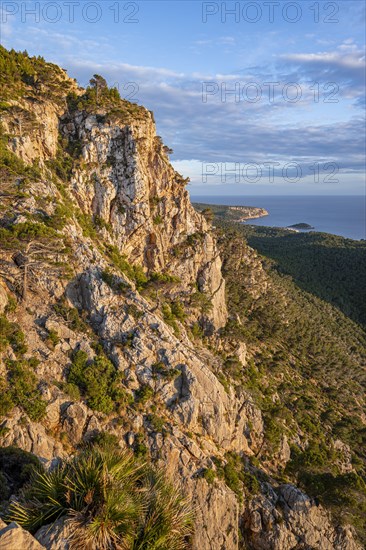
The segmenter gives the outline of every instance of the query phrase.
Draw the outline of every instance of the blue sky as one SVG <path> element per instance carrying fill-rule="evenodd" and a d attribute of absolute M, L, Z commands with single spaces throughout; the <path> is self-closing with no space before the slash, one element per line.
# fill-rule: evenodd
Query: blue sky
<path fill-rule="evenodd" d="M 365 190 L 364 168 L 365 46 L 365 3 L 360 0 L 323 1 L 299 0 L 295 2 L 278 1 L 208 2 L 180 0 L 110 1 L 4 1 L 1 16 L 1 42 L 5 47 L 28 51 L 61 65 L 84 86 L 94 73 L 103 74 L 111 85 L 117 84 L 122 95 L 155 111 L 158 132 L 174 151 L 171 158 L 176 168 L 191 179 L 191 194 L 233 194 L 248 195 L 271 194 L 363 194 Z"/>

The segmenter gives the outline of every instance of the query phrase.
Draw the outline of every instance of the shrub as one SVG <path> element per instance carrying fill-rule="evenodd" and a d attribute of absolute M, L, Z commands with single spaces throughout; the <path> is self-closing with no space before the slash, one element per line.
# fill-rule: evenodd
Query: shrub
<path fill-rule="evenodd" d="M 142 433 L 138 433 L 135 438 L 134 447 L 134 453 L 136 457 L 141 458 L 145 458 L 148 454 L 148 448 L 145 442 L 145 439 L 143 434 Z"/>
<path fill-rule="evenodd" d="M 249 494 L 253 495 L 257 494 L 260 490 L 260 484 L 256 477 L 252 474 L 248 472 L 244 472 L 242 476 L 242 480 L 244 484 L 245 487 L 249 493 Z"/>
<path fill-rule="evenodd" d="M 114 449 L 119 447 L 119 441 L 117 436 L 113 434 L 103 431 L 102 431 L 92 438 L 92 444 L 97 445 L 103 448 L 105 448 Z"/>
<path fill-rule="evenodd" d="M 181 282 L 180 278 L 169 273 L 167 273 L 153 272 L 152 274 L 151 272 L 149 279 L 149 283 L 154 283 L 159 285 L 179 283 Z"/>
<path fill-rule="evenodd" d="M 46 408 L 46 402 L 42 398 L 41 394 L 38 388 L 38 379 L 32 371 L 32 360 L 30 366 L 29 361 L 23 360 L 6 360 L 7 374 L 7 380 L 3 382 L 0 388 L 2 405 L 0 408 L 1 413 L 5 415 L 15 406 L 19 407 L 34 421 L 38 421 L 43 418 Z"/>
<path fill-rule="evenodd" d="M 163 432 L 165 423 L 163 418 L 155 414 L 150 414 L 146 417 L 151 426 L 154 432 Z"/>
<path fill-rule="evenodd" d="M 19 326 L 15 323 L 10 322 L 4 315 L 0 315 L 0 352 L 4 352 L 6 348 L 9 344 L 15 353 L 18 355 L 26 354 L 27 348 L 25 341 L 25 337 L 24 333 L 20 330 Z"/>
<path fill-rule="evenodd" d="M 64 228 L 68 221 L 73 217 L 74 211 L 72 205 L 67 205 L 63 203 L 56 204 L 55 210 L 53 214 L 46 222 L 48 226 L 59 230 Z"/>
<path fill-rule="evenodd" d="M 104 282 L 111 288 L 113 289 L 114 285 L 115 279 L 114 275 L 109 270 L 105 270 L 101 272 L 101 277 L 103 281 Z"/>
<path fill-rule="evenodd" d="M 215 471 L 211 468 L 205 468 L 202 475 L 203 475 L 203 477 L 207 482 L 209 484 L 213 484 L 216 476 L 215 473 Z"/>
<path fill-rule="evenodd" d="M 203 330 L 199 323 L 197 322 L 195 322 L 191 327 L 191 333 L 194 339 L 195 338 L 202 338 L 204 334 Z"/>
<path fill-rule="evenodd" d="M 240 501 L 242 500 L 242 484 L 241 486 L 239 475 L 235 466 L 230 459 L 226 465 L 225 463 L 224 470 L 225 484 L 234 492 Z"/>
<path fill-rule="evenodd" d="M 85 397 L 88 406 L 94 410 L 108 414 L 115 410 L 128 404 L 128 397 L 126 392 L 121 386 L 121 379 L 112 363 L 103 355 L 98 355 L 90 362 L 87 355 L 84 351 L 78 350 L 74 355 L 67 378 L 68 383 L 75 385 L 79 388 L 81 395 Z"/>
<path fill-rule="evenodd" d="M 47 341 L 53 349 L 60 341 L 60 339 L 56 331 L 52 329 L 48 331 L 47 340 Z"/>
<path fill-rule="evenodd" d="M 144 311 L 140 310 L 135 304 L 129 304 L 127 307 L 128 314 L 132 316 L 135 320 L 139 320 L 140 318 L 144 316 Z"/>
<path fill-rule="evenodd" d="M 11 503 L 8 518 L 34 533 L 41 526 L 54 521 L 60 517 L 65 517 L 69 520 L 70 534 L 68 540 L 70 546 L 81 548 L 89 547 L 107 550 L 117 547 L 124 548 L 160 550 L 167 548 L 171 550 L 182 550 L 187 548 L 186 538 L 192 531 L 192 514 L 190 506 L 179 490 L 173 487 L 161 472 L 135 459 L 131 453 L 119 450 L 104 450 L 98 447 L 94 447 L 85 450 L 69 461 L 64 463 L 50 473 L 36 473 L 29 486 L 20 499 Z"/>
<path fill-rule="evenodd" d="M 70 327 L 72 330 L 80 332 L 87 332 L 89 327 L 85 322 L 81 319 L 77 309 L 69 306 L 63 297 L 60 301 L 53 305 L 53 308 L 56 314 L 62 317 Z"/>
<path fill-rule="evenodd" d="M 171 309 L 171 312 L 174 317 L 181 321 L 185 321 L 186 315 L 183 304 L 179 301 L 172 301 L 170 305 Z"/>
<path fill-rule="evenodd" d="M 80 391 L 77 385 L 72 383 L 66 383 L 61 385 L 61 389 L 74 401 L 76 401 L 80 400 L 81 396 Z"/>
<path fill-rule="evenodd" d="M 141 404 L 145 404 L 147 401 L 151 400 L 154 395 L 154 391 L 153 390 L 149 385 L 145 384 L 135 391 L 136 401 Z"/>
<path fill-rule="evenodd" d="M 154 378 L 156 378 L 158 374 L 159 375 L 164 378 L 168 380 L 174 380 L 180 373 L 179 369 L 172 368 L 168 368 L 162 361 L 158 361 L 160 362 L 154 363 L 151 367 L 152 373 Z"/>
<path fill-rule="evenodd" d="M 138 290 L 142 290 L 148 283 L 148 279 L 142 267 L 138 265 L 131 265 L 127 260 L 125 256 L 120 253 L 119 249 L 115 246 L 110 245 L 106 245 L 105 249 L 107 254 L 109 258 L 117 269 L 118 269 L 123 273 L 130 279 L 135 282 Z"/>

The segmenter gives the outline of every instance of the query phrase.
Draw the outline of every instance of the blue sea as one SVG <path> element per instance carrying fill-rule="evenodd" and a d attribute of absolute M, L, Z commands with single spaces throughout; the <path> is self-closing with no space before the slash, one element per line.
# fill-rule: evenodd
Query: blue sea
<path fill-rule="evenodd" d="M 260 226 L 285 227 L 299 223 L 306 223 L 314 227 L 313 231 L 325 232 L 357 240 L 366 238 L 365 196 L 359 196 L 230 196 L 192 196 L 191 201 L 213 204 L 253 206 L 265 208 L 269 212 L 269 216 L 245 222 L 248 224 Z"/>

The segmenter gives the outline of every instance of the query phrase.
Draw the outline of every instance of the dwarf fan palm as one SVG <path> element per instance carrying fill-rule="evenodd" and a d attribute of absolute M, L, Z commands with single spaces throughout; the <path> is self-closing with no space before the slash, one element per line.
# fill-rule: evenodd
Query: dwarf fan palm
<path fill-rule="evenodd" d="M 23 492 L 20 499 L 12 503 L 10 507 L 9 519 L 18 523 L 33 532 L 43 525 L 51 523 L 61 517 L 65 517 L 68 525 L 70 550 L 183 550 L 186 546 L 186 539 L 192 530 L 192 513 L 187 502 L 179 491 L 165 479 L 163 473 L 137 460 L 130 452 L 93 447 L 85 450 L 50 473 L 35 473 L 29 485 Z"/>

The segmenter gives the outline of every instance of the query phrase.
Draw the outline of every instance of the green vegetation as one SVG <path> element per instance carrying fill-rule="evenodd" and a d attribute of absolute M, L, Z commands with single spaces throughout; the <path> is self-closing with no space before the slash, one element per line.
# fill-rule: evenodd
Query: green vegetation
<path fill-rule="evenodd" d="M 152 388 L 146 384 L 145 385 L 141 385 L 140 387 L 135 393 L 136 402 L 139 404 L 144 405 L 154 397 L 154 392 Z"/>
<path fill-rule="evenodd" d="M 90 547 L 106 550 L 116 547 L 125 548 L 129 550 L 166 550 L 183 550 L 188 547 L 187 538 L 192 532 L 193 516 L 190 506 L 181 493 L 167 480 L 163 474 L 148 464 L 140 462 L 128 452 L 96 446 L 83 451 L 74 458 L 62 464 L 50 473 L 36 472 L 28 486 L 17 501 L 11 503 L 8 518 L 33 532 L 42 526 L 62 517 L 68 518 L 71 532 L 69 542 L 76 547 Z"/>
<path fill-rule="evenodd" d="M 37 363 L 34 359 L 24 360 L 11 360 L 9 359 L 5 361 L 6 373 L 6 377 L 0 381 L 0 415 L 5 416 L 16 406 L 25 412 L 31 420 L 38 421 L 42 419 L 45 413 L 47 403 L 42 398 L 41 392 L 38 387 L 39 383 L 37 378 L 33 371 L 34 367 Z"/>
<path fill-rule="evenodd" d="M 38 166 L 35 163 L 33 166 L 27 165 L 7 147 L 11 137 L 5 133 L 3 125 L 0 122 L 0 175 L 2 181 L 15 181 L 15 177 L 22 177 L 24 182 L 29 180 L 27 179 L 39 180 L 41 176 Z M 14 183 L 13 187 L 8 189 L 9 197 L 21 197 L 23 193 L 23 189 L 19 183 Z"/>
<path fill-rule="evenodd" d="M 86 322 L 81 318 L 77 309 L 69 306 L 65 298 L 61 298 L 59 301 L 52 306 L 55 313 L 62 318 L 65 323 L 73 330 L 77 332 L 87 333 L 90 329 Z"/>
<path fill-rule="evenodd" d="M 242 229 L 242 234 L 246 237 L 248 244 L 256 249 L 262 254 L 276 261 L 277 272 L 290 275 L 299 287 L 334 305 L 346 315 L 366 327 L 366 286 L 362 282 L 366 280 L 366 242 L 353 240 L 329 234 L 315 233 L 295 233 L 273 228 L 246 226 Z"/>
<path fill-rule="evenodd" d="M 147 420 L 149 423 L 151 427 L 154 432 L 164 432 L 165 421 L 162 417 L 157 415 L 157 414 L 152 413 L 148 415 L 147 416 Z"/>
<path fill-rule="evenodd" d="M 249 206 L 239 206 L 231 207 L 226 205 L 222 205 L 199 203 L 193 203 L 194 208 L 204 216 L 210 224 L 215 219 L 220 221 L 239 222 L 245 218 L 256 217 L 252 214 L 260 214 L 260 208 Z M 265 214 L 265 210 L 261 214 Z"/>
<path fill-rule="evenodd" d="M 205 468 L 202 475 L 203 475 L 203 477 L 207 482 L 209 484 L 213 484 L 216 477 L 215 471 L 211 468 Z"/>
<path fill-rule="evenodd" d="M 291 461 L 287 464 L 286 472 L 297 476 L 297 482 L 310 496 L 314 496 L 325 506 L 332 511 L 333 516 L 341 523 L 351 522 L 361 535 L 365 528 L 364 519 L 366 515 L 366 485 L 364 476 L 354 472 L 340 473 L 337 467 L 337 452 L 329 445 L 313 440 L 304 452 L 293 446 L 291 454 Z"/>
<path fill-rule="evenodd" d="M 80 389 L 81 394 L 91 409 L 108 414 L 114 411 L 122 411 L 131 402 L 131 398 L 123 387 L 121 378 L 114 366 L 104 355 L 98 355 L 92 360 L 88 360 L 87 354 L 80 350 L 74 354 L 67 378 L 67 382 L 76 386 Z"/>
<path fill-rule="evenodd" d="M 166 379 L 167 380 L 172 380 L 176 378 L 180 373 L 179 369 L 172 368 L 168 368 L 162 361 L 158 361 L 151 366 L 151 370 L 154 378 L 158 377 L 156 376 L 161 376 L 161 377 Z"/>
<path fill-rule="evenodd" d="M 194 249 L 202 245 L 204 241 L 205 237 L 205 233 L 201 232 L 197 232 L 187 236 L 187 238 L 182 242 L 174 246 L 171 251 L 173 255 L 178 258 L 183 257 L 190 249 Z"/>
<path fill-rule="evenodd" d="M 257 458 L 270 461 L 278 451 L 284 434 L 290 439 L 299 432 L 305 452 L 293 447 L 290 462 L 285 473 L 313 496 L 330 506 L 336 519 L 344 515 L 349 523 L 353 524 L 362 540 L 365 532 L 363 521 L 365 497 L 366 429 L 362 420 L 365 401 L 366 336 L 362 328 L 331 303 L 331 293 L 335 291 L 339 272 L 332 279 L 330 272 L 335 269 L 334 253 L 328 250 L 332 236 L 322 237 L 310 234 L 301 236 L 301 242 L 309 239 L 309 247 L 319 247 L 318 256 L 317 279 L 321 287 L 328 285 L 329 300 L 319 298 L 317 287 L 311 292 L 311 276 L 308 277 L 308 291 L 298 285 L 297 278 L 283 272 L 284 260 L 273 260 L 272 256 L 280 257 L 280 242 L 291 242 L 300 235 L 273 236 L 274 245 L 267 234 L 259 241 L 258 249 L 265 241 L 268 255 L 260 258 L 250 251 L 244 239 L 249 232 L 251 245 L 257 245 L 250 228 L 217 220 L 215 224 L 219 226 L 219 242 L 222 255 L 230 319 L 222 334 L 229 344 L 234 339 L 245 342 L 248 349 L 248 364 L 242 369 L 234 357 L 224 357 L 224 371 L 216 374 L 232 384 L 239 395 L 242 387 L 250 391 L 263 413 L 265 433 L 265 442 Z M 356 488 L 349 491 L 348 502 L 342 488 L 345 483 L 340 464 L 346 460 L 342 452 L 334 452 L 331 442 L 340 439 L 349 445 L 357 478 Z M 356 289 L 355 281 L 362 271 L 359 267 L 364 253 L 362 243 L 350 243 L 350 265 L 347 271 L 354 270 L 353 294 L 360 301 L 363 289 Z M 305 245 L 297 244 L 295 258 L 288 260 L 290 247 L 285 245 L 283 255 L 287 254 L 286 265 L 295 264 Z M 344 239 L 334 238 L 341 248 L 340 258 L 347 256 L 347 244 Z M 237 489 L 235 473 L 230 473 L 229 480 L 230 486 Z M 345 286 L 340 285 L 340 295 L 347 301 Z M 327 495 L 326 483 L 328 479 L 334 484 Z M 309 265 L 306 269 L 311 271 L 313 263 L 308 256 Z M 321 263 L 323 278 L 319 273 Z M 257 286 L 252 288 L 253 279 Z"/>
<path fill-rule="evenodd" d="M 66 94 L 71 85 L 65 80 L 64 73 L 58 66 L 51 63 L 46 63 L 43 57 L 39 56 L 30 57 L 26 51 L 22 52 L 17 52 L 14 50 L 7 51 L 4 47 L 0 46 L 0 95 L 3 100 L 1 109 L 6 110 L 10 108 L 8 101 L 22 97 L 25 93 L 30 94 L 44 95 L 58 102 L 63 91 Z"/>
<path fill-rule="evenodd" d="M 138 290 L 142 290 L 148 282 L 148 278 L 145 273 L 141 266 L 137 265 L 132 265 L 127 261 L 126 257 L 121 254 L 116 246 L 106 245 L 105 250 L 106 254 L 115 267 L 128 277 L 130 279 L 135 282 Z"/>
<path fill-rule="evenodd" d="M 149 450 L 146 444 L 146 441 L 145 436 L 143 433 L 139 432 L 135 437 L 134 448 L 133 448 L 135 456 L 142 459 L 143 457 L 145 460 L 149 453 Z"/>
<path fill-rule="evenodd" d="M 49 330 L 48 332 L 47 341 L 50 346 L 52 349 L 59 343 L 60 339 L 56 331 L 54 330 Z"/>
<path fill-rule="evenodd" d="M 260 491 L 260 485 L 256 477 L 246 469 L 244 462 L 243 457 L 233 452 L 227 452 L 225 456 L 225 463 L 223 464 L 221 460 L 215 457 L 213 459 L 216 469 L 216 475 L 214 470 L 208 469 L 203 472 L 203 476 L 209 483 L 213 483 L 215 475 L 224 480 L 226 484 L 236 495 L 239 501 L 242 502 L 245 495 L 251 497 Z"/>
<path fill-rule="evenodd" d="M 4 352 L 9 345 L 17 355 L 22 355 L 27 352 L 27 347 L 25 341 L 25 337 L 18 324 L 10 322 L 4 315 L 0 315 L 0 352 Z"/>
<path fill-rule="evenodd" d="M 98 109 L 102 108 L 106 113 L 97 115 L 97 122 L 103 123 L 109 120 L 113 121 L 118 120 L 126 123 L 132 119 L 144 119 L 146 116 L 146 110 L 142 107 L 122 99 L 116 87 L 109 88 L 105 79 L 99 75 L 94 75 L 84 94 L 80 96 L 73 92 L 69 93 L 67 99 L 69 111 L 85 111 L 93 113 Z"/>

